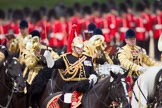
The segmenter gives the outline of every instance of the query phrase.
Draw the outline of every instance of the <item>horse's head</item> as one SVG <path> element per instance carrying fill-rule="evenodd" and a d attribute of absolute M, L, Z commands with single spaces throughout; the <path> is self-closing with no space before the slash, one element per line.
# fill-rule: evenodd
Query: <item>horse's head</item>
<path fill-rule="evenodd" d="M 26 85 L 25 86 L 25 82 L 22 75 L 22 67 L 20 63 L 18 62 L 17 58 L 13 57 L 9 57 L 11 58 L 7 58 L 3 63 L 4 67 L 5 74 L 4 72 L 5 76 L 5 80 L 7 80 L 12 89 L 14 89 L 15 92 L 23 92 L 24 89 Z"/>
<path fill-rule="evenodd" d="M 157 100 L 157 104 L 156 108 L 162 108 L 162 82 L 161 80 L 157 86 L 157 91 L 156 96 L 155 96 Z"/>
<path fill-rule="evenodd" d="M 159 79 L 156 84 L 155 87 L 156 87 L 155 96 L 153 97 L 155 97 L 157 101 L 157 105 L 156 108 L 161 108 L 162 106 L 162 73 L 161 73 L 162 71 L 162 70 L 160 70 L 161 72 L 158 74 L 160 74 L 158 79 Z"/>
<path fill-rule="evenodd" d="M 128 108 L 130 107 L 128 95 L 127 90 L 127 84 L 124 78 L 123 79 L 123 75 L 119 74 L 121 73 L 116 74 L 112 72 L 109 73 L 111 73 L 110 84 L 109 89 L 110 93 L 110 97 L 113 103 L 112 102 L 112 106 L 115 102 L 116 104 L 116 106 L 119 106 L 123 108 Z"/>

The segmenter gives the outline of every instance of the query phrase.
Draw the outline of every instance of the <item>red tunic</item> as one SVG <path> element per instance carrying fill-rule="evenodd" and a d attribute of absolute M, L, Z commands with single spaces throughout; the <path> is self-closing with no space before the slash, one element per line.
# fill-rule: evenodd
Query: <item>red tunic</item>
<path fill-rule="evenodd" d="M 162 18 L 159 16 L 155 16 L 153 19 L 154 24 L 153 25 L 153 37 L 157 39 L 158 38 L 159 38 L 162 32 Z"/>
<path fill-rule="evenodd" d="M 146 30 L 144 26 L 144 20 L 140 17 L 136 17 L 135 20 L 136 28 L 135 26 L 136 38 L 138 41 L 142 41 L 146 39 L 146 38 L 145 34 Z"/>
<path fill-rule="evenodd" d="M 64 22 L 62 22 L 58 20 L 56 21 L 55 21 L 52 27 L 52 33 L 50 34 L 49 45 L 49 46 L 54 47 L 52 46 L 57 47 L 61 47 L 67 44 L 67 35 L 66 30 L 67 24 Z"/>

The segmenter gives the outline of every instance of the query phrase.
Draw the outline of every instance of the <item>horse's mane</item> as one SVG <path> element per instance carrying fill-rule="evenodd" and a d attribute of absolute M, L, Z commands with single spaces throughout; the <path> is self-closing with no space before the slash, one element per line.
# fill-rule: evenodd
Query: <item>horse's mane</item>
<path fill-rule="evenodd" d="M 100 81 L 95 85 L 93 89 L 98 89 L 102 86 L 109 85 L 110 81 L 110 76 L 108 76 L 105 78 L 101 81 Z M 106 83 L 106 84 L 105 85 L 105 83 Z"/>
<path fill-rule="evenodd" d="M 162 70 L 161 72 L 160 69 L 161 71 L 162 67 L 160 66 L 154 66 L 152 67 L 148 67 L 146 72 L 140 76 L 139 76 L 141 79 L 141 83 L 143 81 L 148 83 L 146 83 L 147 85 L 146 86 L 148 90 L 148 96 L 151 97 L 154 95 L 155 90 L 155 86 L 156 80 L 158 80 L 159 77 L 157 76 L 162 73 Z M 158 72 L 160 71 L 160 73 Z"/>

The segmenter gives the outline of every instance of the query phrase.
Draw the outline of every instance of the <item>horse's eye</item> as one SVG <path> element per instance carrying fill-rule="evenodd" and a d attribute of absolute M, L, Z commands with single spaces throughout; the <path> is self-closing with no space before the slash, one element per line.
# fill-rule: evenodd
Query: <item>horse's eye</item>
<path fill-rule="evenodd" d="M 17 64 L 17 61 L 14 61 L 14 64 Z"/>

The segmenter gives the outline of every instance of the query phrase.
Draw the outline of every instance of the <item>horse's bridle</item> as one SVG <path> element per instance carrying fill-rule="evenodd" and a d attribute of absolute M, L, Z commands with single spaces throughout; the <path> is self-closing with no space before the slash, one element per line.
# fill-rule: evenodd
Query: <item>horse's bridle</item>
<path fill-rule="evenodd" d="M 14 77 L 9 75 L 8 72 L 7 65 L 5 64 L 9 61 L 6 60 L 6 62 L 5 60 L 3 64 L 5 68 L 5 74 L 7 78 L 11 80 L 11 84 L 13 85 L 12 89 L 14 90 L 14 93 L 16 93 L 20 92 L 18 87 L 16 86 L 18 85 L 15 78 Z M 18 74 L 16 77 L 16 78 L 21 77 L 21 74 Z M 12 59 L 15 59 L 17 62 L 17 58 L 13 57 Z M 8 89 L 9 89 L 9 88 L 8 87 Z"/>
<path fill-rule="evenodd" d="M 136 82 L 137 82 L 137 86 L 139 89 L 139 90 L 146 101 L 147 102 L 147 106 L 152 106 L 152 103 L 148 103 L 148 100 L 141 89 L 139 85 L 138 79 Z M 134 95 L 136 101 L 139 102 L 139 101 L 133 89 L 132 92 Z"/>
<path fill-rule="evenodd" d="M 5 75 L 6 75 L 6 77 L 11 79 L 11 82 L 13 86 L 12 87 L 11 95 L 8 96 L 7 104 L 5 106 L 0 105 L 0 108 L 8 108 L 10 104 L 11 101 L 14 93 L 18 93 L 19 92 L 19 89 L 18 89 L 16 80 L 13 77 L 8 74 L 8 70 L 6 64 L 8 61 L 6 60 L 3 62 L 3 65 L 5 67 Z M 10 90 L 10 88 L 7 85 L 3 84 L 5 88 L 6 87 L 7 89 Z M 17 77 L 20 77 L 20 74 L 19 73 Z M 12 58 L 12 59 L 16 59 L 17 60 L 16 58 Z M 11 77 L 11 78 L 10 77 Z"/>
<path fill-rule="evenodd" d="M 113 102 L 113 101 L 118 105 L 114 105 L 113 103 L 109 106 L 111 107 L 115 107 L 113 106 L 117 107 L 122 108 L 121 104 L 123 101 L 123 99 L 129 97 L 129 95 L 125 95 L 127 94 L 123 95 L 119 97 L 115 98 L 116 99 L 111 101 Z M 114 83 L 113 81 L 110 87 L 110 90 L 115 91 L 113 89 L 117 88 L 120 84 L 119 81 L 115 81 Z M 127 82 L 124 80 L 120 79 L 121 84 L 122 83 L 125 83 L 127 86 Z M 128 103 L 128 105 L 129 105 L 129 104 Z"/>
<path fill-rule="evenodd" d="M 162 107 L 162 100 L 158 100 L 158 98 L 159 97 L 155 96 L 155 102 L 154 103 L 158 104 L 156 105 L 161 105 Z M 155 95 L 157 91 L 159 92 L 159 90 L 160 86 L 159 86 L 161 82 L 162 84 L 162 81 L 160 81 L 156 86 Z M 157 94 L 159 95 L 159 93 Z"/>
<path fill-rule="evenodd" d="M 107 108 L 115 107 L 113 106 L 115 105 L 111 105 L 109 106 L 103 101 L 105 100 L 100 100 L 99 97 L 94 88 L 92 88 L 93 91 L 95 95 L 103 105 Z M 120 83 L 116 83 L 116 81 L 113 81 L 113 83 L 112 81 L 108 87 L 108 90 L 114 89 L 114 88 L 118 87 Z M 121 103 L 122 99 L 120 99 L 124 97 L 119 97 L 114 100 L 112 100 L 118 103 Z M 126 81 L 119 80 L 121 81 L 127 84 Z M 126 96 L 124 98 L 128 97 L 128 95 L 124 95 Z M 115 86 L 114 84 L 115 82 Z M 120 108 L 120 106 L 118 107 Z"/>

